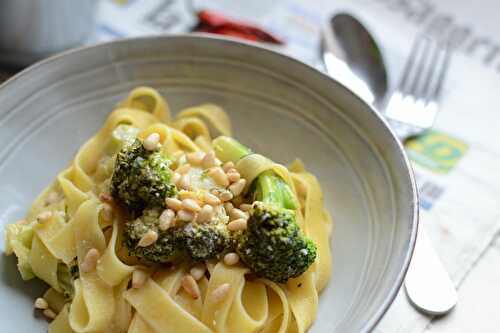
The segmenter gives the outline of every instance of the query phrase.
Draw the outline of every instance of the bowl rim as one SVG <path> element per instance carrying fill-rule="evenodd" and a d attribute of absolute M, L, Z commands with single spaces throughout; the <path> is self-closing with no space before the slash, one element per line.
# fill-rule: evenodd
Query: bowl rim
<path fill-rule="evenodd" d="M 206 33 L 179 33 L 181 34 L 161 35 L 155 35 L 126 38 L 73 48 L 67 50 L 56 54 L 35 63 L 27 67 L 7 80 L 0 84 L 0 91 L 9 85 L 27 76 L 33 71 L 48 64 L 56 62 L 63 58 L 70 57 L 78 53 L 93 49 L 111 47 L 114 45 L 124 45 L 140 41 L 163 42 L 174 39 L 210 40 L 225 43 L 229 45 L 233 44 L 238 44 L 245 47 L 257 49 L 274 57 L 280 57 L 301 67 L 336 83 L 344 92 L 363 104 L 365 108 L 371 112 L 383 125 L 384 129 L 396 144 L 396 152 L 406 171 L 411 189 L 411 225 L 410 236 L 402 266 L 397 274 L 395 282 L 379 308 L 363 326 L 362 330 L 365 332 L 371 332 L 382 319 L 396 298 L 402 286 L 414 252 L 419 224 L 419 198 L 415 178 L 411 164 L 405 151 L 403 145 L 382 114 L 375 110 L 373 106 L 367 103 L 339 81 L 314 67 L 291 56 L 278 51 L 261 43 L 252 42 L 230 37 L 222 36 Z"/>

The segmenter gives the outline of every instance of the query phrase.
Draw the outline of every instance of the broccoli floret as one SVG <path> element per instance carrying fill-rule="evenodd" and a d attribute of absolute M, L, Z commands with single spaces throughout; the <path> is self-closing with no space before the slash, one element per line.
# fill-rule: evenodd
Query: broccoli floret
<path fill-rule="evenodd" d="M 130 254 L 150 262 L 161 263 L 171 263 L 183 260 L 201 261 L 209 259 L 215 258 L 228 249 L 231 243 L 231 239 L 228 231 L 226 225 L 217 219 L 210 222 L 201 224 L 194 222 L 169 228 L 165 231 L 159 230 L 159 217 L 162 211 L 158 209 L 149 209 L 144 211 L 142 216 L 125 224 L 124 235 L 124 240 Z M 140 240 L 148 230 L 152 230 L 158 233 L 158 240 L 152 245 L 145 247 L 141 247 L 137 246 Z"/>
<path fill-rule="evenodd" d="M 316 247 L 312 240 L 306 237 L 301 231 L 296 222 L 295 210 L 298 206 L 296 198 L 287 183 L 271 169 L 262 173 L 254 180 L 246 197 L 255 203 L 251 211 L 246 230 L 240 231 L 234 235 L 236 242 L 236 251 L 244 263 L 257 275 L 280 283 L 286 282 L 290 278 L 299 277 L 316 260 Z M 224 161 L 231 161 L 235 163 L 240 159 L 251 153 L 250 149 L 233 139 L 226 137 L 220 137 L 214 140 L 213 145 L 218 158 Z"/>
<path fill-rule="evenodd" d="M 176 195 L 176 186 L 170 182 L 172 173 L 169 168 L 170 160 L 165 157 L 158 151 L 149 151 L 144 148 L 140 140 L 136 139 L 132 144 L 121 149 L 117 156 L 111 183 L 111 192 L 114 198 L 121 203 L 132 213 L 137 216 L 146 208 L 165 206 L 164 199 Z"/>
<path fill-rule="evenodd" d="M 128 249 L 129 254 L 145 260 L 149 262 L 162 263 L 174 262 L 182 257 L 182 248 L 175 237 L 174 228 L 170 228 L 165 231 L 159 230 L 159 217 L 162 211 L 155 209 L 144 210 L 143 215 L 125 224 L 124 233 L 124 242 Z M 137 246 L 140 240 L 150 229 L 158 233 L 158 240 L 150 246 L 144 247 Z"/>
<path fill-rule="evenodd" d="M 285 282 L 290 278 L 298 277 L 307 270 L 316 258 L 316 247 L 312 241 L 303 235 L 295 221 L 295 213 L 290 210 L 279 208 L 272 204 L 256 203 L 252 209 L 247 229 L 237 234 L 237 246 L 236 250 L 243 262 L 257 275 L 279 283 Z"/>
<path fill-rule="evenodd" d="M 217 257 L 231 247 L 231 238 L 229 233 L 225 224 L 215 220 L 209 223 L 205 223 L 201 224 L 197 223 L 189 223 L 176 230 L 176 238 L 182 245 L 187 255 L 194 261 L 201 261 L 215 258 Z"/>

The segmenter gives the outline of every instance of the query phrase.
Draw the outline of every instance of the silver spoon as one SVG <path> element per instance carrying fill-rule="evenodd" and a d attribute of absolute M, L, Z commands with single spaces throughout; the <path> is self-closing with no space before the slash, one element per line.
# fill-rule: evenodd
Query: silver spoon
<path fill-rule="evenodd" d="M 321 45 L 322 58 L 327 72 L 333 77 L 352 90 L 367 102 L 382 110 L 384 106 L 384 102 L 388 94 L 387 73 L 381 52 L 372 36 L 362 24 L 351 15 L 343 13 L 332 16 L 323 29 Z M 406 293 L 411 303 L 416 309 L 431 315 L 441 315 L 447 313 L 457 304 L 457 293 L 454 285 L 427 237 L 424 228 L 420 226 L 414 253 L 405 281 Z"/>

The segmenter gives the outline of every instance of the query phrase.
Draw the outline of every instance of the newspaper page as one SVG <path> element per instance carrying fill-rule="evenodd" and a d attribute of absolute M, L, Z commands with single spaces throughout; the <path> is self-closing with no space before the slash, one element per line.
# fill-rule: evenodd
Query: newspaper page
<path fill-rule="evenodd" d="M 196 22 L 192 8 L 212 9 L 234 17 L 256 23 L 285 40 L 287 44 L 282 51 L 314 66 L 320 65 L 319 48 L 321 24 L 333 13 L 343 11 L 351 12 L 365 23 L 380 44 L 388 67 L 390 84 L 394 88 L 409 54 L 413 38 L 424 29 L 450 29 L 457 47 L 443 92 L 442 106 L 434 129 L 406 146 L 410 158 L 413 162 L 421 197 L 421 223 L 425 224 L 431 239 L 445 266 L 458 287 L 499 233 L 500 225 L 500 211 L 497 204 L 500 197 L 500 119 L 495 105 L 500 78 L 500 37 L 494 34 L 500 26 L 497 16 L 500 6 L 496 0 L 484 0 L 472 6 L 469 1 L 440 0 L 323 0 L 239 1 L 231 0 L 207 1 L 143 0 L 115 1 L 107 0 L 102 3 L 99 13 L 99 24 L 93 41 L 101 41 L 124 37 L 188 31 Z M 375 332 L 423 332 L 434 319 L 415 312 L 401 291 L 392 307 L 378 326 Z"/>

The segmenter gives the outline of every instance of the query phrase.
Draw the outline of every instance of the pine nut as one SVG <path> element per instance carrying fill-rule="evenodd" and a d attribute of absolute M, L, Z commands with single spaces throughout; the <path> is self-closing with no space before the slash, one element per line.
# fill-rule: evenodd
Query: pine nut
<path fill-rule="evenodd" d="M 225 202 L 227 203 L 223 203 L 225 204 L 223 205 L 227 215 L 228 214 L 234 209 L 234 208 L 233 204 L 230 202 Z"/>
<path fill-rule="evenodd" d="M 206 153 L 201 163 L 203 168 L 206 169 L 216 166 L 216 157 L 214 151 L 209 151 L 211 152 Z"/>
<path fill-rule="evenodd" d="M 247 220 L 245 219 L 238 219 L 232 221 L 227 225 L 227 229 L 230 231 L 236 231 L 245 230 L 247 227 Z"/>
<path fill-rule="evenodd" d="M 142 247 L 147 247 L 151 245 L 156 242 L 158 238 L 158 234 L 156 231 L 152 230 L 148 230 L 142 237 L 139 241 L 137 246 Z"/>
<path fill-rule="evenodd" d="M 179 173 L 175 172 L 174 172 L 171 179 L 172 183 L 175 183 L 173 184 L 178 185 L 179 181 L 180 181 L 182 176 Z"/>
<path fill-rule="evenodd" d="M 113 197 L 108 193 L 101 193 L 99 196 L 100 201 L 104 202 L 109 203 L 113 202 Z"/>
<path fill-rule="evenodd" d="M 152 133 L 144 140 L 143 145 L 146 150 L 151 151 L 155 150 L 157 147 L 159 143 L 160 139 L 160 135 L 157 133 Z"/>
<path fill-rule="evenodd" d="M 28 223 L 29 222 L 25 219 L 20 219 L 22 220 L 18 220 L 16 223 L 16 224 L 21 225 L 27 225 Z"/>
<path fill-rule="evenodd" d="M 231 220 L 242 219 L 248 219 L 248 214 L 239 209 L 235 208 L 233 208 L 229 213 Z"/>
<path fill-rule="evenodd" d="M 185 174 L 183 176 L 182 174 L 181 180 L 179 182 L 179 186 L 180 188 L 185 190 L 189 190 L 191 186 L 190 181 L 189 175 Z"/>
<path fill-rule="evenodd" d="M 246 184 L 246 180 L 245 179 L 241 179 L 229 186 L 229 189 L 235 197 L 241 194 Z"/>
<path fill-rule="evenodd" d="M 48 205 L 50 205 L 57 202 L 59 199 L 59 197 L 57 193 L 52 191 L 47 196 L 45 200 L 45 204 Z"/>
<path fill-rule="evenodd" d="M 233 194 L 229 191 L 225 191 L 221 193 L 219 197 L 223 202 L 230 201 L 232 198 L 233 200 Z"/>
<path fill-rule="evenodd" d="M 209 273 L 211 274 L 215 267 L 216 263 L 212 258 L 211 260 L 207 260 L 206 259 L 205 264 Z"/>
<path fill-rule="evenodd" d="M 181 200 L 188 199 L 197 199 L 197 194 L 195 192 L 191 191 L 181 190 L 180 192 L 179 190 L 178 196 Z"/>
<path fill-rule="evenodd" d="M 230 289 L 230 284 L 229 286 L 228 282 L 217 287 L 211 294 L 211 299 L 213 303 L 218 303 L 222 301 L 226 296 L 228 293 Z"/>
<path fill-rule="evenodd" d="M 184 154 L 185 153 L 181 150 L 177 150 L 179 151 L 174 152 L 172 156 L 173 156 L 173 158 L 177 161 L 183 158 Z"/>
<path fill-rule="evenodd" d="M 184 164 L 178 167 L 175 171 L 176 172 L 182 175 L 188 173 L 191 168 L 191 165 L 187 163 L 188 164 Z"/>
<path fill-rule="evenodd" d="M 137 289 L 142 287 L 145 283 L 148 278 L 148 274 L 143 270 L 139 269 L 137 269 L 133 271 L 132 276 L 132 288 L 133 288 Z"/>
<path fill-rule="evenodd" d="M 180 221 L 187 222 L 191 222 L 193 221 L 195 217 L 195 213 L 192 211 L 190 211 L 182 209 L 177 212 L 177 217 Z"/>
<path fill-rule="evenodd" d="M 175 217 L 175 213 L 174 211 L 170 209 L 167 209 L 163 211 L 159 218 L 159 229 L 163 231 L 167 230 L 172 224 L 173 221 Z"/>
<path fill-rule="evenodd" d="M 34 307 L 37 309 L 39 309 L 43 310 L 48 308 L 48 302 L 43 298 L 40 297 L 36 299 L 34 303 Z"/>
<path fill-rule="evenodd" d="M 201 164 L 206 154 L 204 152 L 200 151 L 196 152 L 194 152 L 186 154 L 186 158 L 189 163 L 193 165 L 197 165 Z"/>
<path fill-rule="evenodd" d="M 112 221 L 113 217 L 113 213 L 112 208 L 109 204 L 104 204 L 102 210 L 102 217 L 105 222 L 109 222 Z"/>
<path fill-rule="evenodd" d="M 214 210 L 212 206 L 207 204 L 203 206 L 203 207 L 199 213 L 197 219 L 198 222 L 201 223 L 206 223 L 212 220 L 214 214 Z"/>
<path fill-rule="evenodd" d="M 231 161 L 226 162 L 223 166 L 223 170 L 227 173 L 230 169 L 234 169 L 235 166 L 233 162 Z"/>
<path fill-rule="evenodd" d="M 252 205 L 250 204 L 241 204 L 239 207 L 239 209 L 245 212 L 248 212 L 250 209 L 251 211 Z"/>
<path fill-rule="evenodd" d="M 56 315 L 51 309 L 45 309 L 43 312 L 44 316 L 49 319 L 55 319 Z"/>
<path fill-rule="evenodd" d="M 36 217 L 38 223 L 43 223 L 47 221 L 52 218 L 53 214 L 51 211 L 45 211 L 39 214 L 38 213 L 37 219 Z"/>
<path fill-rule="evenodd" d="M 217 205 L 221 203 L 220 199 L 216 196 L 210 193 L 206 192 L 203 195 L 203 201 L 208 204 L 211 205 Z"/>
<path fill-rule="evenodd" d="M 226 187 L 229 185 L 229 181 L 227 176 L 224 172 L 220 167 L 214 167 L 209 170 L 208 175 L 213 178 L 213 179 L 217 184 L 221 186 Z"/>
<path fill-rule="evenodd" d="M 227 175 L 229 181 L 233 183 L 239 181 L 241 177 L 239 173 L 237 172 L 228 172 Z"/>
<path fill-rule="evenodd" d="M 184 290 L 194 299 L 198 299 L 200 296 L 200 290 L 194 278 L 190 275 L 186 275 L 181 279 L 181 284 Z"/>
<path fill-rule="evenodd" d="M 182 209 L 182 202 L 179 200 L 175 198 L 166 198 L 165 202 L 168 208 L 173 209 L 171 210 L 177 211 L 181 209 Z"/>
<path fill-rule="evenodd" d="M 95 248 L 91 248 L 86 254 L 81 264 L 81 267 L 82 271 L 87 273 L 92 271 L 96 268 L 97 262 L 100 256 L 100 255 L 99 251 Z"/>
<path fill-rule="evenodd" d="M 201 263 L 196 265 L 190 269 L 190 275 L 197 281 L 201 279 L 204 275 L 206 270 L 206 268 L 205 264 Z"/>
<path fill-rule="evenodd" d="M 239 257 L 237 253 L 231 252 L 232 253 L 227 253 L 224 257 L 224 263 L 227 265 L 234 265 L 238 263 L 240 258 Z"/>
<path fill-rule="evenodd" d="M 201 210 L 201 208 L 197 202 L 198 201 L 188 198 L 183 200 L 182 201 L 183 209 L 190 211 L 197 212 Z"/>

